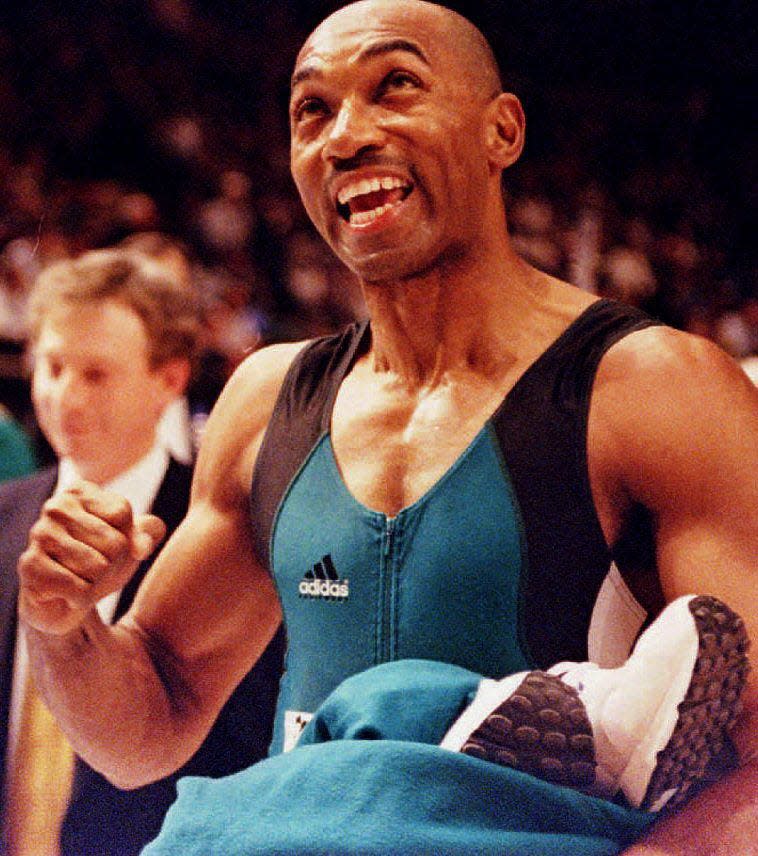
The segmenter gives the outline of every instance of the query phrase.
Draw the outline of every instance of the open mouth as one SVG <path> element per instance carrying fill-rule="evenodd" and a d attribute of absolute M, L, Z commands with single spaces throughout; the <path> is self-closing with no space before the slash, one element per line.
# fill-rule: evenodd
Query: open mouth
<path fill-rule="evenodd" d="M 364 226 L 371 223 L 391 209 L 403 202 L 413 190 L 413 185 L 397 177 L 386 176 L 359 180 L 341 189 L 337 197 L 337 210 L 340 216 L 352 226 Z"/>

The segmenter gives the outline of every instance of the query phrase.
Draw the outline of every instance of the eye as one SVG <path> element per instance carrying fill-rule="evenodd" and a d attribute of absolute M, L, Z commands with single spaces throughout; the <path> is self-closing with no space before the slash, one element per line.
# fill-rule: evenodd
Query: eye
<path fill-rule="evenodd" d="M 413 74 L 409 72 L 401 70 L 394 70 L 384 77 L 379 88 L 381 94 L 386 93 L 391 94 L 398 91 L 415 90 L 421 88 L 421 81 Z"/>
<path fill-rule="evenodd" d="M 103 383 L 106 378 L 106 372 L 102 369 L 92 367 L 94 368 L 87 368 L 83 374 L 84 380 L 91 385 L 98 385 Z"/>
<path fill-rule="evenodd" d="M 295 106 L 292 113 L 294 121 L 299 122 L 324 116 L 328 113 L 328 109 L 325 103 L 321 98 L 313 97 L 307 97 L 300 100 Z"/>

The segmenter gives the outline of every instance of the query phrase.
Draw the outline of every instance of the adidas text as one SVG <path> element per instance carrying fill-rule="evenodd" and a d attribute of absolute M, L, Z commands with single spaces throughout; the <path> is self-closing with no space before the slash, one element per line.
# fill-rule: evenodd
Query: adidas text
<path fill-rule="evenodd" d="M 346 600 L 349 596 L 349 580 L 336 581 L 326 580 L 302 580 L 299 585 L 299 596 L 311 598 L 321 598 L 337 600 Z"/>

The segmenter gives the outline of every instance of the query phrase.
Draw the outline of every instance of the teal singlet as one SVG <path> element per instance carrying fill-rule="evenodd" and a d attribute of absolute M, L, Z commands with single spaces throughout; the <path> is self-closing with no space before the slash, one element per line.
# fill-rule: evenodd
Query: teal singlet
<path fill-rule="evenodd" d="M 331 414 L 339 385 L 369 341 L 370 326 L 358 323 L 340 335 L 317 340 L 301 352 L 286 376 L 253 475 L 251 509 L 256 550 L 271 572 L 282 603 L 287 639 L 287 652 L 272 750 L 288 749 L 313 711 L 344 678 L 380 663 L 401 658 L 425 658 L 450 663 L 493 677 L 566 659 L 586 660 L 588 627 L 592 608 L 611 561 L 592 502 L 586 463 L 586 428 L 592 382 L 602 355 L 623 335 L 652 323 L 638 312 L 608 301 L 598 301 L 582 314 L 524 374 L 453 466 L 424 496 L 392 518 L 363 506 L 348 492 L 336 465 L 329 433 Z"/>
<path fill-rule="evenodd" d="M 391 659 L 420 657 L 454 663 L 489 674 L 505 674 L 528 666 L 516 637 L 519 580 L 522 557 L 522 538 L 511 487 L 500 463 L 492 430 L 486 426 L 445 476 L 424 496 L 392 518 L 362 506 L 347 490 L 337 469 L 328 433 L 322 437 L 287 491 L 275 526 L 272 558 L 286 623 L 290 651 L 297 648 L 297 656 L 289 657 L 281 691 L 284 709 L 311 712 L 345 677 Z"/>

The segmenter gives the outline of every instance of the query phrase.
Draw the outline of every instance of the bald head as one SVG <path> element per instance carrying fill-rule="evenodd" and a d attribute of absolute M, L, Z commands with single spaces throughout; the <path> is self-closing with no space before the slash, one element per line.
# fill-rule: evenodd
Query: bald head
<path fill-rule="evenodd" d="M 372 28 L 381 30 L 382 26 L 401 25 L 408 33 L 423 33 L 432 37 L 431 41 L 446 46 L 455 59 L 456 64 L 467 85 L 474 88 L 488 100 L 502 91 L 499 69 L 491 47 L 479 29 L 470 21 L 453 10 L 425 0 L 358 0 L 341 8 L 325 19 L 313 32 L 300 51 L 296 65 L 296 70 L 308 56 L 310 50 L 326 37 L 332 37 Z"/>
<path fill-rule="evenodd" d="M 519 157 L 524 141 L 523 111 L 515 94 L 502 92 L 496 63 L 487 42 L 473 24 L 453 11 L 425 0 L 360 0 L 340 9 L 317 27 L 301 49 L 293 74 L 290 110 L 292 174 L 311 220 L 340 258 L 367 283 L 406 279 L 463 256 L 480 257 L 481 245 L 503 243 L 504 212 L 499 174 Z"/>

